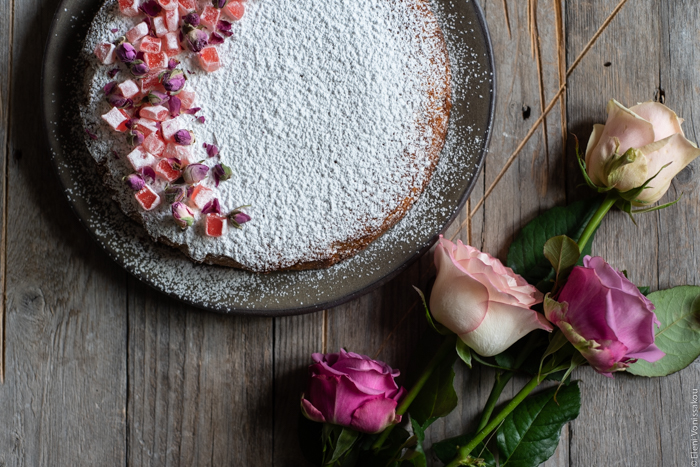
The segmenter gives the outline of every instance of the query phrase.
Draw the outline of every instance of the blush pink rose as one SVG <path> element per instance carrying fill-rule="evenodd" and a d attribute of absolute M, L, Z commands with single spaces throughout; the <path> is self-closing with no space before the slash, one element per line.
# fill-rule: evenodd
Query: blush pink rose
<path fill-rule="evenodd" d="M 377 433 L 383 431 L 387 426 L 400 422 L 402 417 L 396 414 L 397 403 L 405 393 L 405 389 L 397 386 L 395 379 L 399 374 L 399 370 L 394 370 L 383 362 L 374 360 L 366 356 L 342 350 L 338 353 L 326 354 L 314 353 L 312 357 L 315 363 L 309 367 L 309 380 L 307 392 L 302 396 L 301 406 L 303 414 L 312 421 L 328 423 L 349 427 L 363 433 Z"/>
<path fill-rule="evenodd" d="M 435 264 L 437 268 L 437 277 L 430 297 L 430 309 L 434 318 L 460 337 L 465 344 L 482 356 L 491 356 L 501 353 L 522 337 L 536 329 L 551 331 L 552 327 L 542 315 L 529 308 L 542 301 L 542 294 L 522 277 L 503 265 L 498 259 L 460 242 L 456 244 L 441 238 L 435 251 Z"/>
<path fill-rule="evenodd" d="M 549 300 L 545 301 L 545 312 L 548 319 L 559 328 L 567 338 L 581 353 L 596 371 L 612 378 L 612 372 L 623 370 L 640 358 L 653 363 L 665 355 L 654 343 L 655 336 L 654 329 L 660 324 L 653 311 L 655 307 L 623 274 L 615 270 L 601 258 L 586 256 L 584 260 L 584 267 L 576 266 L 571 273 L 567 282 L 558 297 L 558 301 Z"/>

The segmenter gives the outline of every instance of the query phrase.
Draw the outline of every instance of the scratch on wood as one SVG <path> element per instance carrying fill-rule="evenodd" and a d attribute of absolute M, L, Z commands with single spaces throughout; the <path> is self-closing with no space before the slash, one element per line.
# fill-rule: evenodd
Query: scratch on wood
<path fill-rule="evenodd" d="M 322 334 L 322 353 L 325 354 L 327 353 L 328 329 L 328 310 L 324 309 L 322 313 L 323 313 Z"/>
<path fill-rule="evenodd" d="M 512 35 L 508 7 L 507 0 L 503 0 L 503 5 L 505 21 L 507 28 L 509 39 L 512 39 Z"/>

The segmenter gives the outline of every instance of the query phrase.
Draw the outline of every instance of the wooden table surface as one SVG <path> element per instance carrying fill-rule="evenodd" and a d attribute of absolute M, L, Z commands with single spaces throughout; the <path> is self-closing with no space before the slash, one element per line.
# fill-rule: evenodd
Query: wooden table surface
<path fill-rule="evenodd" d="M 0 390 L 0 466 L 303 466 L 296 433 L 299 399 L 311 353 L 346 348 L 385 360 L 394 367 L 405 369 L 426 326 L 416 300 L 410 285 L 426 286 L 431 258 L 429 254 L 386 286 L 337 308 L 309 315 L 274 319 L 222 316 L 185 306 L 141 284 L 109 259 L 74 216 L 53 172 L 40 123 L 39 94 L 41 63 L 48 27 L 60 0 L 0 0 L 0 153 L 2 232 L 0 269 L 4 291 L 6 375 Z M 629 0 L 569 78 L 565 98 L 546 119 L 546 132 L 537 132 L 459 237 L 503 259 L 518 229 L 542 211 L 586 196 L 570 142 L 564 147 L 562 126 L 586 142 L 593 123 L 605 121 L 605 104 L 612 96 L 627 105 L 659 98 L 685 118 L 685 132 L 691 140 L 700 140 L 694 112 L 700 113 L 700 2 L 692 0 Z M 497 68 L 497 107 L 489 153 L 470 203 L 474 206 L 557 90 L 563 73 L 617 4 L 617 0 L 561 1 L 507 0 L 508 21 L 502 0 L 481 0 L 492 37 Z M 621 375 L 609 380 L 584 367 L 574 374 L 583 382 L 581 415 L 564 430 L 560 447 L 546 466 L 690 466 L 693 390 L 700 388 L 700 368 L 697 363 L 670 377 L 650 379 Z M 677 206 L 638 217 L 638 228 L 619 212 L 606 216 L 592 249 L 620 269 L 627 269 L 633 282 L 656 289 L 685 284 L 700 285 L 700 159 L 679 174 L 664 201 L 685 194 Z M 475 367 L 471 372 L 459 367 L 456 379 L 460 403 L 453 413 L 433 425 L 427 436 L 434 441 L 473 429 L 492 385 L 492 370 Z M 533 17 L 537 19 L 540 59 L 532 51 Z M 523 380 L 517 380 L 506 388 L 503 398 L 513 396 Z M 454 233 L 467 218 L 466 209 L 447 233 Z"/>

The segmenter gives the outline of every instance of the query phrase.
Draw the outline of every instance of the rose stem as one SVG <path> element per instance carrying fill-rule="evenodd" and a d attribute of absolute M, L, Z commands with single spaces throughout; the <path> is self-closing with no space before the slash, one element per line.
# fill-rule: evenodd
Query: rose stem
<path fill-rule="evenodd" d="M 582 252 L 589 239 L 604 217 L 618 199 L 616 195 L 612 193 L 608 193 L 606 197 L 592 217 L 580 237 L 578 242 L 579 250 Z"/>
<path fill-rule="evenodd" d="M 414 385 L 406 395 L 396 409 L 396 415 L 402 415 L 406 412 L 425 384 L 428 380 L 435 369 L 455 348 L 456 340 L 457 336 L 453 334 L 447 336 L 441 345 L 438 350 Z M 379 450 L 395 425 L 389 425 L 371 447 L 375 451 Z"/>
<path fill-rule="evenodd" d="M 497 428 L 500 423 L 537 387 L 540 381 L 540 375 L 535 375 L 520 391 L 485 428 L 478 432 L 476 436 L 466 445 L 459 448 L 455 457 L 444 467 L 456 467 L 464 464 L 472 450 L 482 441 L 486 438 L 487 435 Z"/>

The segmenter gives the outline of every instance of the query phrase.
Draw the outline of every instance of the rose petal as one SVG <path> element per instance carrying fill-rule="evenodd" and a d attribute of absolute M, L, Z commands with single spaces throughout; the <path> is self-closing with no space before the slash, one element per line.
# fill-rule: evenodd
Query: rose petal
<path fill-rule="evenodd" d="M 366 433 L 378 433 L 382 431 L 391 424 L 399 422 L 401 418 L 396 416 L 395 410 L 398 404 L 393 400 L 384 398 L 377 398 L 366 401 L 353 412 L 350 426 L 358 431 Z"/>

